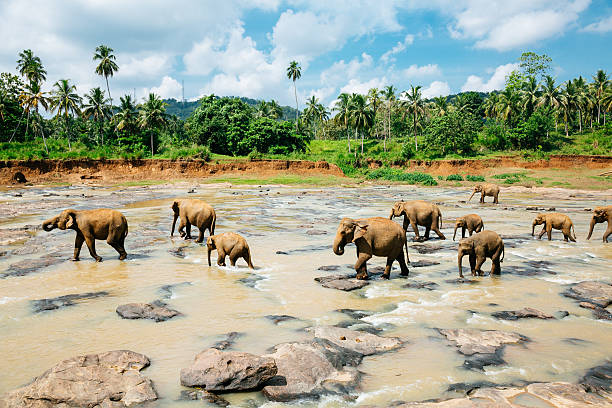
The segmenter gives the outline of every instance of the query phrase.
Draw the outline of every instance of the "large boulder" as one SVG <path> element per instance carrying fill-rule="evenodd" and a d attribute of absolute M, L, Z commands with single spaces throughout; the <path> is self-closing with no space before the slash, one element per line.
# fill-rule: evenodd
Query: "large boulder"
<path fill-rule="evenodd" d="M 0 402 L 0 408 L 41 408 L 64 407 L 95 407 L 99 406 L 116 407 L 125 407 L 140 403 L 157 399 L 157 394 L 150 379 L 141 375 L 139 371 L 151 364 L 147 357 L 141 354 L 126 350 L 120 350 L 103 353 L 79 356 L 63 361 L 36 378 L 29 384 L 6 395 Z"/>
<path fill-rule="evenodd" d="M 314 334 L 315 338 L 325 339 L 338 346 L 356 352 L 365 356 L 384 352 L 396 349 L 400 347 L 403 343 L 397 338 L 387 337 L 383 337 L 373 334 L 361 331 L 357 331 L 339 327 L 331 326 L 319 326 L 314 329 Z"/>
<path fill-rule="evenodd" d="M 180 373 L 180 380 L 182 385 L 190 387 L 200 387 L 208 391 L 222 392 L 251 390 L 259 388 L 267 381 L 277 374 L 277 365 L 274 359 L 270 357 L 261 357 L 249 353 L 237 352 L 225 352 L 214 348 L 210 348 L 198 354 L 189 368 L 183 368 Z"/>
<path fill-rule="evenodd" d="M 150 319 L 159 322 L 165 321 L 181 314 L 178 311 L 168 308 L 164 302 L 158 301 L 150 303 L 131 303 L 118 306 L 116 312 L 119 316 L 125 319 Z"/>
<path fill-rule="evenodd" d="M 612 285 L 606 283 L 594 281 L 585 281 L 572 285 L 563 295 L 582 301 L 589 302 L 601 308 L 605 308 L 612 303 Z"/>
<path fill-rule="evenodd" d="M 460 353 L 466 355 L 471 355 L 479 353 L 494 353 L 506 344 L 517 344 L 528 340 L 526 337 L 517 333 L 494 330 L 462 329 L 438 329 L 438 332 L 444 336 L 458 347 Z"/>
<path fill-rule="evenodd" d="M 330 275 L 328 276 L 318 277 L 314 279 L 324 287 L 339 290 L 346 291 L 350 291 L 362 288 L 370 284 L 365 280 L 361 280 L 345 275 Z"/>
<path fill-rule="evenodd" d="M 536 309 L 526 307 L 520 310 L 510 311 L 501 311 L 492 313 L 492 316 L 499 319 L 508 320 L 516 320 L 526 318 L 552 319 L 554 319 L 554 316 L 545 313 Z"/>

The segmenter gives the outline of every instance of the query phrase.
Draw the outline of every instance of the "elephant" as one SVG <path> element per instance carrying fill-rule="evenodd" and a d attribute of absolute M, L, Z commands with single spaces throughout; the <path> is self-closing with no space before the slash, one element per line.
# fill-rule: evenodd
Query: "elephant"
<path fill-rule="evenodd" d="M 493 203 L 498 204 L 498 197 L 500 189 L 498 185 L 487 183 L 484 184 L 478 184 L 474 186 L 473 192 L 468 201 L 471 200 L 475 193 L 480 192 L 481 194 L 480 203 L 484 203 L 485 196 L 491 196 L 494 198 Z"/>
<path fill-rule="evenodd" d="M 534 220 L 532 224 L 532 237 L 534 234 L 535 226 L 538 225 L 545 224 L 537 239 L 541 239 L 545 232 L 547 233 L 549 242 L 552 238 L 552 228 L 561 230 L 564 236 L 564 239 L 567 243 L 568 239 L 576 243 L 576 238 L 574 226 L 571 220 L 567 215 L 558 213 L 540 213 Z M 572 229 L 573 231 L 573 237 L 572 234 Z"/>
<path fill-rule="evenodd" d="M 97 255 L 95 248 L 95 239 L 104 240 L 120 254 L 119 259 L 124 260 L 127 255 L 124 246 L 124 242 L 125 238 L 128 234 L 128 224 L 126 219 L 121 212 L 111 209 L 98 209 L 77 211 L 73 209 L 63 210 L 58 216 L 48 219 L 41 225 L 45 231 L 50 231 L 56 228 L 61 230 L 72 229 L 76 231 L 75 247 L 73 260 L 78 261 L 83 242 L 86 243 L 91 255 L 97 262 L 101 262 L 102 258 Z"/>
<path fill-rule="evenodd" d="M 594 209 L 592 219 L 591 219 L 589 232 L 587 238 L 587 240 L 591 238 L 594 226 L 598 223 L 602 223 L 607 221 L 608 226 L 603 236 L 603 242 L 606 243 L 608 238 L 612 233 L 612 206 L 599 206 Z"/>
<path fill-rule="evenodd" d="M 464 216 L 456 219 L 455 228 L 453 238 L 454 242 L 456 234 L 458 228 L 461 227 L 461 237 L 465 239 L 465 232 L 467 228 L 470 237 L 475 232 L 477 233 L 482 231 L 484 227 L 484 224 L 480 216 L 476 214 L 469 214 Z"/>
<path fill-rule="evenodd" d="M 225 258 L 227 254 L 229 256 L 231 266 L 235 266 L 237 259 L 242 257 L 247 263 L 250 269 L 255 269 L 252 263 L 249 246 L 244 238 L 238 234 L 231 232 L 227 232 L 209 236 L 206 241 L 208 253 L 208 265 L 211 266 L 211 252 L 216 249 L 218 254 L 217 264 L 220 266 L 225 266 Z"/>
<path fill-rule="evenodd" d="M 199 243 L 203 242 L 205 229 L 208 229 L 210 235 L 214 235 L 216 220 L 216 214 L 212 206 L 201 200 L 197 199 L 178 199 L 173 202 L 171 207 L 174 213 L 174 217 L 171 232 L 171 236 L 173 236 L 176 222 L 180 215 L 180 222 L 178 230 L 180 236 L 186 239 L 191 239 L 191 226 L 194 225 L 199 229 L 199 236 L 196 242 Z M 182 231 L 185 227 L 186 231 Z"/>
<path fill-rule="evenodd" d="M 469 255 L 470 268 L 473 276 L 479 275 L 482 276 L 481 266 L 487 258 L 491 258 L 492 264 L 491 275 L 500 274 L 501 272 L 500 262 L 504 260 L 504 245 L 502 240 L 498 234 L 492 231 L 486 230 L 467 238 L 461 239 L 458 246 L 458 260 L 459 276 L 463 279 L 462 268 L 462 260 L 464 255 Z"/>
<path fill-rule="evenodd" d="M 393 207 L 389 219 L 391 220 L 404 214 L 403 228 L 406 232 L 410 222 L 415 234 L 415 240 L 422 240 L 419 234 L 418 225 L 426 227 L 424 239 L 429 239 L 430 230 L 434 230 L 440 239 L 447 239 L 440 230 L 442 226 L 442 213 L 437 205 L 423 200 L 405 201 L 396 202 Z"/>
<path fill-rule="evenodd" d="M 404 259 L 404 247 L 406 251 L 406 258 L 410 263 L 405 232 L 396 222 L 380 217 L 374 217 L 365 219 L 359 219 L 343 218 L 340 222 L 333 245 L 333 252 L 337 255 L 343 255 L 345 245 L 352 242 L 357 246 L 357 260 L 355 267 L 357 274 L 357 279 L 368 280 L 366 262 L 373 256 L 387 257 L 386 267 L 382 276 L 387 280 L 390 276 L 391 266 L 395 260 L 399 261 L 402 276 L 408 276 L 409 270 Z"/>

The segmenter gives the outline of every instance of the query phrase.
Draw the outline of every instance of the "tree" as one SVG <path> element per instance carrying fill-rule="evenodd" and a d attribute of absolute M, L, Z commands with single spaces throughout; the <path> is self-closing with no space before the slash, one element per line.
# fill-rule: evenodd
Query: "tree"
<path fill-rule="evenodd" d="M 77 115 L 80 114 L 81 97 L 76 92 L 76 86 L 71 84 L 69 79 L 60 79 L 54 84 L 54 88 L 52 92 L 51 103 L 51 110 L 56 112 L 56 117 L 60 117 L 63 113 L 65 129 L 69 145 L 71 149 L 69 127 L 68 125 L 70 116 L 73 114 Z"/>
<path fill-rule="evenodd" d="M 535 53 L 531 52 L 523 52 L 519 60 L 519 66 L 527 76 L 537 77 L 538 75 L 545 76 L 549 72 L 551 67 L 552 59 L 545 54 L 539 55 Z"/>
<path fill-rule="evenodd" d="M 40 119 L 38 113 L 40 105 L 46 110 L 48 110 L 50 101 L 45 92 L 43 92 L 38 82 L 32 82 L 26 86 L 19 98 L 21 105 L 27 113 L 26 128 L 25 134 L 27 135 L 29 120 L 31 111 L 34 110 L 36 114 L 35 116 L 37 121 Z M 42 131 L 42 127 L 38 127 L 42 134 L 45 147 L 45 149 L 48 153 L 44 131 Z"/>
<path fill-rule="evenodd" d="M 28 80 L 30 84 L 43 82 L 46 78 L 47 73 L 44 69 L 41 61 L 39 57 L 35 56 L 31 49 L 27 49 L 18 54 L 20 58 L 17 62 L 17 69 L 22 76 Z"/>
<path fill-rule="evenodd" d="M 99 139 L 101 139 L 101 145 L 104 145 L 103 128 L 103 121 L 110 118 L 112 114 L 110 106 L 107 104 L 109 100 L 105 99 L 104 92 L 98 87 L 91 89 L 89 94 L 85 95 L 85 103 L 82 110 L 82 115 L 84 118 L 91 119 L 98 123 Z"/>
<path fill-rule="evenodd" d="M 404 92 L 404 96 L 405 100 L 402 103 L 408 113 L 412 115 L 413 123 L 413 129 L 415 144 L 415 151 L 418 151 L 417 132 L 417 128 L 419 124 L 419 118 L 425 114 L 425 109 L 421 91 L 421 86 L 414 87 L 412 84 L 410 90 Z"/>
<path fill-rule="evenodd" d="M 439 117 L 440 116 L 444 116 L 448 111 L 448 102 L 446 97 L 443 96 L 433 97 L 433 108 Z"/>
<path fill-rule="evenodd" d="M 534 76 L 529 75 L 523 85 L 521 92 L 523 101 L 522 106 L 525 112 L 525 116 L 528 117 L 532 114 L 539 99 L 540 94 L 539 91 L 539 86 Z"/>
<path fill-rule="evenodd" d="M 274 100 L 272 100 L 268 103 L 269 113 L 269 117 L 273 119 L 280 120 L 283 115 L 282 107 Z"/>
<path fill-rule="evenodd" d="M 490 93 L 488 97 L 484 100 L 483 105 L 484 115 L 489 118 L 497 118 L 499 115 L 498 107 L 499 105 L 499 93 L 493 92 L 495 93 Z"/>
<path fill-rule="evenodd" d="M 304 117 L 307 123 L 311 124 L 314 129 L 314 138 L 316 139 L 317 122 L 319 118 L 318 108 L 319 102 L 318 98 L 313 95 L 306 101 L 306 108 L 304 111 Z"/>
<path fill-rule="evenodd" d="M 372 135 L 376 138 L 378 133 L 377 132 L 377 123 L 375 119 L 381 105 L 382 101 L 380 97 L 382 92 L 377 88 L 372 88 L 368 90 L 367 98 L 367 102 L 369 106 L 373 113 L 373 126 L 374 124 L 373 130 L 374 134 Z"/>
<path fill-rule="evenodd" d="M 604 70 L 598 70 L 595 76 L 593 76 L 595 94 L 595 98 L 597 105 L 598 110 L 597 117 L 597 123 L 600 124 L 601 106 L 603 97 L 607 89 L 610 84 L 610 80 Z M 605 124 L 605 114 L 604 116 L 604 126 Z"/>
<path fill-rule="evenodd" d="M 338 97 L 332 110 L 338 112 L 334 119 L 338 123 L 343 124 L 347 135 L 348 152 L 351 153 L 350 137 L 348 129 L 348 125 L 350 120 L 350 95 L 346 93 L 341 93 Z"/>
<path fill-rule="evenodd" d="M 560 94 L 559 87 L 555 83 L 555 79 L 549 75 L 545 75 L 544 82 L 541 86 L 541 92 L 537 107 L 549 107 L 553 113 L 559 108 L 561 102 L 560 99 Z M 555 113 L 555 131 L 557 128 L 557 116 Z"/>
<path fill-rule="evenodd" d="M 167 116 L 165 110 L 166 105 L 158 96 L 153 93 L 149 93 L 148 97 L 145 102 L 141 105 L 139 113 L 138 124 L 140 128 L 150 133 L 150 137 L 151 157 L 154 153 L 154 140 L 153 133 L 167 123 Z"/>
<path fill-rule="evenodd" d="M 372 125 L 374 117 L 373 112 L 368 105 L 366 97 L 363 95 L 353 93 L 350 99 L 349 109 L 351 122 L 355 128 L 355 134 L 356 138 L 359 133 L 361 133 L 361 152 L 363 155 L 364 149 L 364 134 Z"/>
<path fill-rule="evenodd" d="M 95 61 L 100 61 L 95 70 L 95 73 L 101 76 L 105 77 L 108 92 L 110 101 L 112 107 L 112 98 L 109 86 L 108 79 L 109 76 L 112 77 L 114 73 L 118 71 L 119 68 L 115 61 L 116 57 L 113 53 L 113 49 L 105 45 L 101 45 L 96 48 L 93 59 Z"/>
<path fill-rule="evenodd" d="M 130 95 L 125 95 L 124 97 L 120 97 L 120 104 L 119 109 L 114 118 L 115 128 L 117 132 L 122 132 L 128 137 L 120 137 L 119 140 L 120 144 L 123 138 L 129 146 L 137 143 L 135 139 L 136 127 L 137 127 L 138 113 L 135 104 Z"/>
<path fill-rule="evenodd" d="M 499 95 L 498 107 L 497 108 L 501 119 L 503 119 L 508 126 L 512 128 L 516 121 L 518 114 L 518 108 L 520 101 L 520 97 L 518 93 L 514 88 L 510 87 L 506 87 Z"/>
<path fill-rule="evenodd" d="M 426 146 L 430 149 L 440 149 L 443 156 L 447 152 L 460 152 L 465 153 L 470 150 L 472 144 L 476 137 L 479 124 L 475 117 L 471 113 L 458 110 L 442 116 L 437 116 L 432 119 L 425 130 L 424 135 Z"/>
<path fill-rule="evenodd" d="M 576 92 L 576 108 L 578 109 L 579 117 L 579 132 L 582 133 L 583 112 L 588 104 L 588 88 L 586 82 L 580 75 L 579 78 L 573 80 L 574 85 Z"/>
<path fill-rule="evenodd" d="M 575 86 L 572 81 L 567 81 L 563 90 L 560 97 L 560 104 L 564 120 L 566 137 L 570 136 L 569 135 L 569 128 L 568 123 L 571 119 L 572 114 L 577 104 L 577 94 Z"/>
<path fill-rule="evenodd" d="M 295 61 L 291 61 L 289 66 L 286 71 L 287 78 L 292 79 L 294 87 L 294 92 L 296 103 L 296 132 L 297 130 L 297 124 L 299 109 L 297 97 L 296 82 L 301 76 L 301 66 Z"/>
<path fill-rule="evenodd" d="M 387 138 L 391 139 L 391 112 L 396 100 L 396 90 L 393 85 L 389 85 L 384 88 L 382 92 L 383 97 L 386 102 L 387 106 L 387 134 L 384 140 L 383 145 L 383 150 L 386 151 L 386 142 Z"/>
<path fill-rule="evenodd" d="M 323 132 L 323 137 L 325 140 L 325 123 L 328 119 L 329 121 L 329 116 L 330 112 L 327 109 L 323 104 L 319 103 L 317 106 L 317 114 L 321 124 Z"/>

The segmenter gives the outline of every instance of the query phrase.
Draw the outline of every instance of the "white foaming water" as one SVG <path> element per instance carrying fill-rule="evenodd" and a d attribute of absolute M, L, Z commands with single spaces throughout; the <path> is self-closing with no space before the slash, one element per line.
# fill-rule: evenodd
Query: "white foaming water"
<path fill-rule="evenodd" d="M 485 375 L 493 378 L 491 379 L 496 380 L 496 377 L 506 377 L 512 375 L 524 377 L 527 373 L 526 369 L 508 366 L 498 369 L 491 366 L 484 367 Z"/>

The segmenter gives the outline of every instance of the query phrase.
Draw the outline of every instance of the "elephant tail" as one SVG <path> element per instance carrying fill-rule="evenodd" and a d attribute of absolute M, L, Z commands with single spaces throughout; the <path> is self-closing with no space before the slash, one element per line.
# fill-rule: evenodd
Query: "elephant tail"
<path fill-rule="evenodd" d="M 502 255 L 500 261 L 501 262 L 503 262 L 505 255 L 505 250 L 503 242 L 502 243 Z"/>
<path fill-rule="evenodd" d="M 575 233 L 575 229 L 573 223 L 572 223 L 571 227 L 573 235 L 574 240 L 578 239 L 577 238 Z"/>
<path fill-rule="evenodd" d="M 210 229 L 210 235 L 214 235 L 215 228 L 216 224 L 216 215 L 217 214 L 213 213 L 211 226 Z"/>
<path fill-rule="evenodd" d="M 126 223 L 126 228 L 124 234 L 124 238 L 127 237 L 128 233 L 128 228 L 129 228 L 127 224 Z"/>
<path fill-rule="evenodd" d="M 405 241 L 405 245 L 406 257 L 407 263 L 410 263 L 409 255 L 408 251 L 407 238 L 406 239 L 404 235 Z"/>
<path fill-rule="evenodd" d="M 439 224 L 438 228 L 441 229 L 442 229 L 442 215 L 441 211 L 438 211 Z"/>
<path fill-rule="evenodd" d="M 251 269 L 255 269 L 255 268 L 252 263 L 250 251 L 250 250 L 251 249 L 247 250 L 246 259 L 248 266 Z"/>

